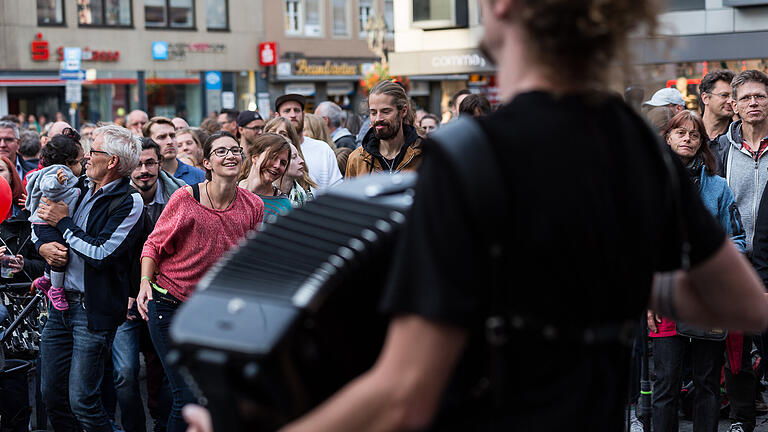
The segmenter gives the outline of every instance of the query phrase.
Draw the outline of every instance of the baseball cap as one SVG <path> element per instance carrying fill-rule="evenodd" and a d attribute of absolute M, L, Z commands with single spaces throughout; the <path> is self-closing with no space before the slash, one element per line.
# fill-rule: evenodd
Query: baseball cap
<path fill-rule="evenodd" d="M 262 118 L 258 112 L 246 110 L 239 113 L 236 120 L 237 126 L 245 126 L 249 123 L 255 120 L 262 120 Z"/>
<path fill-rule="evenodd" d="M 644 102 L 644 105 L 659 106 L 663 106 L 671 104 L 674 105 L 685 105 L 682 94 L 675 88 L 663 88 L 654 93 L 654 94 L 649 101 Z"/>
<path fill-rule="evenodd" d="M 290 101 L 295 101 L 301 105 L 302 111 L 305 107 L 306 103 L 306 98 L 299 94 L 287 94 L 280 96 L 276 99 L 275 106 L 275 111 L 279 111 L 279 107 L 284 103 Z"/>

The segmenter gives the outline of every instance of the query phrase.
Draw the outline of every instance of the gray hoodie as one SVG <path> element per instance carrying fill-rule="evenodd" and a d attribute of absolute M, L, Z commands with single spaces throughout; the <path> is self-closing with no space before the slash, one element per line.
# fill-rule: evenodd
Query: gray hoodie
<path fill-rule="evenodd" d="M 63 201 L 69 206 L 69 217 L 73 215 L 80 193 L 80 189 L 75 187 L 78 181 L 78 177 L 74 175 L 70 168 L 64 165 L 51 165 L 42 168 L 29 174 L 27 178 L 27 198 L 25 206 L 31 213 L 29 220 L 33 223 L 45 223 L 45 221 L 38 217 L 37 210 L 42 197 L 45 197 L 52 201 Z M 60 184 L 57 177 L 57 171 L 62 168 L 67 177 L 64 184 Z"/>
<path fill-rule="evenodd" d="M 747 254 L 751 256 L 754 237 L 754 228 L 761 197 L 768 181 L 768 151 L 764 152 L 756 162 L 748 151 L 742 147 L 742 122 L 738 121 L 731 124 L 727 133 L 720 136 L 716 144 L 712 148 L 721 164 L 721 170 L 734 195 L 735 202 L 741 215 L 743 224 L 746 234 L 746 246 Z"/>

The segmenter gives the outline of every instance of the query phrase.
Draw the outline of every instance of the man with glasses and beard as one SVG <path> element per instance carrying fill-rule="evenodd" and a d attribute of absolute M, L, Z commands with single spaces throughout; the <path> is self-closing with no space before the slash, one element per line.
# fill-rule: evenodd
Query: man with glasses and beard
<path fill-rule="evenodd" d="M 416 170 L 420 164 L 422 152 L 422 139 L 412 125 L 414 115 L 409 109 L 407 96 L 402 86 L 392 81 L 381 81 L 372 88 L 369 98 L 369 110 L 371 122 L 371 128 L 364 137 L 362 145 L 350 154 L 346 170 L 346 177 L 350 178 L 376 172 L 383 172 L 394 173 L 404 170 Z"/>

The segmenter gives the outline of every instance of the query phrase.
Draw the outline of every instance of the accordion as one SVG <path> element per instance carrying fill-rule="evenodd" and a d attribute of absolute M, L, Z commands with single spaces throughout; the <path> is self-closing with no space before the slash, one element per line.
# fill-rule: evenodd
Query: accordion
<path fill-rule="evenodd" d="M 387 280 L 394 243 L 412 202 L 416 173 L 400 173 L 393 175 L 380 174 L 348 181 L 279 219 L 248 238 L 219 261 L 198 284 L 197 290 L 179 310 L 171 327 L 171 335 L 176 348 L 169 356 L 189 371 L 199 401 L 211 410 L 215 430 L 273 430 L 313 408 L 352 379 L 372 366 L 382 346 L 387 322 L 377 309 L 384 284 Z"/>

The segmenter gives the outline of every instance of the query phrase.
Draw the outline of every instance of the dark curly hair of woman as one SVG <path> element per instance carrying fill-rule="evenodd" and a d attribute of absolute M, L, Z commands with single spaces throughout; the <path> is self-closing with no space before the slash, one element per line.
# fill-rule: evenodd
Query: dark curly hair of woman
<path fill-rule="evenodd" d="M 57 164 L 62 165 L 70 165 L 77 160 L 82 146 L 76 141 L 64 135 L 58 135 L 53 137 L 41 151 L 41 162 L 44 167 Z"/>

